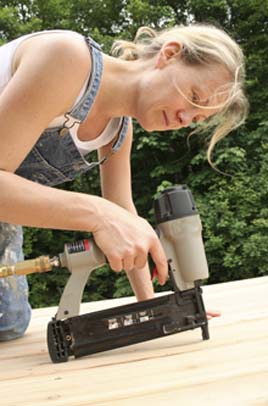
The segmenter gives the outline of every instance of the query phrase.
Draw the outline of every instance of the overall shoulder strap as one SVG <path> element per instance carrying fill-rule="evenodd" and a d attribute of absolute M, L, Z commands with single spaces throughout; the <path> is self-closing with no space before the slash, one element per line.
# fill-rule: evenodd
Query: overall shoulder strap
<path fill-rule="evenodd" d="M 89 37 L 88 36 L 85 40 L 90 50 L 92 65 L 91 75 L 89 80 L 87 89 L 84 95 L 78 104 L 69 112 L 65 115 L 70 115 L 74 118 L 82 122 L 86 117 L 92 106 L 97 95 L 100 85 L 102 76 L 103 68 L 103 61 L 101 49 L 100 45 L 95 42 L 94 40 Z"/>

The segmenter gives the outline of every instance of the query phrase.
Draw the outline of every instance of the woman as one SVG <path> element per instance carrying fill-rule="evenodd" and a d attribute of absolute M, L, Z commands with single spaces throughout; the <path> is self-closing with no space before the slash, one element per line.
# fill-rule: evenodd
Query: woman
<path fill-rule="evenodd" d="M 211 26 L 194 25 L 189 27 L 179 27 L 156 34 L 150 29 L 140 29 L 134 43 L 119 41 L 114 44 L 113 53 L 119 55 L 119 59 L 103 54 L 95 42 L 71 31 L 48 31 L 31 34 L 10 42 L 0 48 L 0 135 L 1 139 L 0 178 L 1 193 L 0 206 L 1 232 L 0 237 L 1 263 L 12 263 L 22 259 L 22 233 L 19 225 L 92 232 L 96 242 L 104 253 L 114 271 L 126 270 L 138 301 L 154 296 L 146 258 L 150 253 L 158 269 L 158 279 L 161 284 L 165 283 L 167 272 L 166 257 L 153 229 L 146 221 L 138 216 L 132 200 L 131 187 L 130 155 L 132 139 L 132 117 L 147 131 L 175 130 L 196 123 L 217 125 L 208 150 L 209 161 L 211 151 L 217 141 L 243 121 L 245 117 L 247 104 L 243 92 L 243 55 L 238 45 L 224 32 Z M 8 340 L 21 336 L 29 323 L 30 309 L 27 298 L 27 283 L 24 277 L 0 280 L 0 340 Z M 50 188 L 55 185 L 72 179 L 99 164 L 103 198 L 94 196 Z M 89 152 L 97 149 L 99 162 L 91 162 Z M 210 317 L 217 314 L 209 313 Z"/>

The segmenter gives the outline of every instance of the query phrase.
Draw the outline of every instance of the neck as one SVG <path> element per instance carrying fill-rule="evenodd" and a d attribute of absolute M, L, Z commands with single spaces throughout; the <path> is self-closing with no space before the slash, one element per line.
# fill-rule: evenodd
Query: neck
<path fill-rule="evenodd" d="M 105 117 L 110 118 L 124 116 L 129 116 L 135 118 L 136 106 L 140 90 L 142 73 L 146 68 L 146 64 L 148 67 L 148 62 L 144 63 L 144 61 L 123 61 L 104 54 L 103 57 L 103 74 L 102 81 L 98 95 L 92 109 L 91 116 L 96 114 L 97 115 L 100 110 Z"/>

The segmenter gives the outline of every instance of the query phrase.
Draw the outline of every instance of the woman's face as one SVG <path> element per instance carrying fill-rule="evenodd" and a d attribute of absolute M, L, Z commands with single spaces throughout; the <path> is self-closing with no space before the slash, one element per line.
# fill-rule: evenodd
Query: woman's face
<path fill-rule="evenodd" d="M 162 131 L 178 129 L 189 126 L 191 123 L 203 121 L 213 115 L 218 113 L 221 109 L 220 105 L 227 99 L 227 93 L 219 95 L 220 88 L 229 84 L 230 80 L 230 76 L 224 68 L 217 65 L 212 66 L 209 68 L 202 66 L 191 66 L 185 63 L 179 58 L 171 60 L 160 54 L 152 70 L 146 73 L 141 81 L 140 94 L 137 104 L 137 113 L 136 117 L 141 126 L 147 131 Z M 211 107 L 211 109 L 193 106 L 190 101 L 205 107 Z"/>

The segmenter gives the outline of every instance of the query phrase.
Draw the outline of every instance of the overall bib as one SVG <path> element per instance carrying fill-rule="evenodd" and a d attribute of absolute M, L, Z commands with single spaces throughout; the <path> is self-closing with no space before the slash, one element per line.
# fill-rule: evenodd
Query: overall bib
<path fill-rule="evenodd" d="M 65 114 L 66 120 L 63 126 L 46 129 L 42 134 L 28 155 L 16 171 L 17 175 L 41 184 L 51 186 L 73 180 L 76 176 L 84 173 L 107 160 L 108 156 L 97 162 L 90 162 L 90 154 L 84 157 L 77 148 L 68 130 L 68 123 L 69 117 L 80 123 L 86 118 L 95 99 L 101 82 L 103 66 L 102 55 L 100 46 L 90 38 L 85 38 L 91 54 L 92 64 L 92 71 L 85 94 L 77 105 L 69 112 Z M 31 313 L 31 308 L 28 301 L 28 284 L 25 276 L 12 276 L 0 280 L 0 342 L 21 337 L 29 324 Z M 23 242 L 22 227 L 5 223 L 0 223 L 0 264 L 12 264 L 23 260 L 22 244 Z M 118 151 L 126 137 L 129 121 L 129 117 L 123 117 L 121 126 L 115 141 L 111 149 L 111 154 Z"/>

